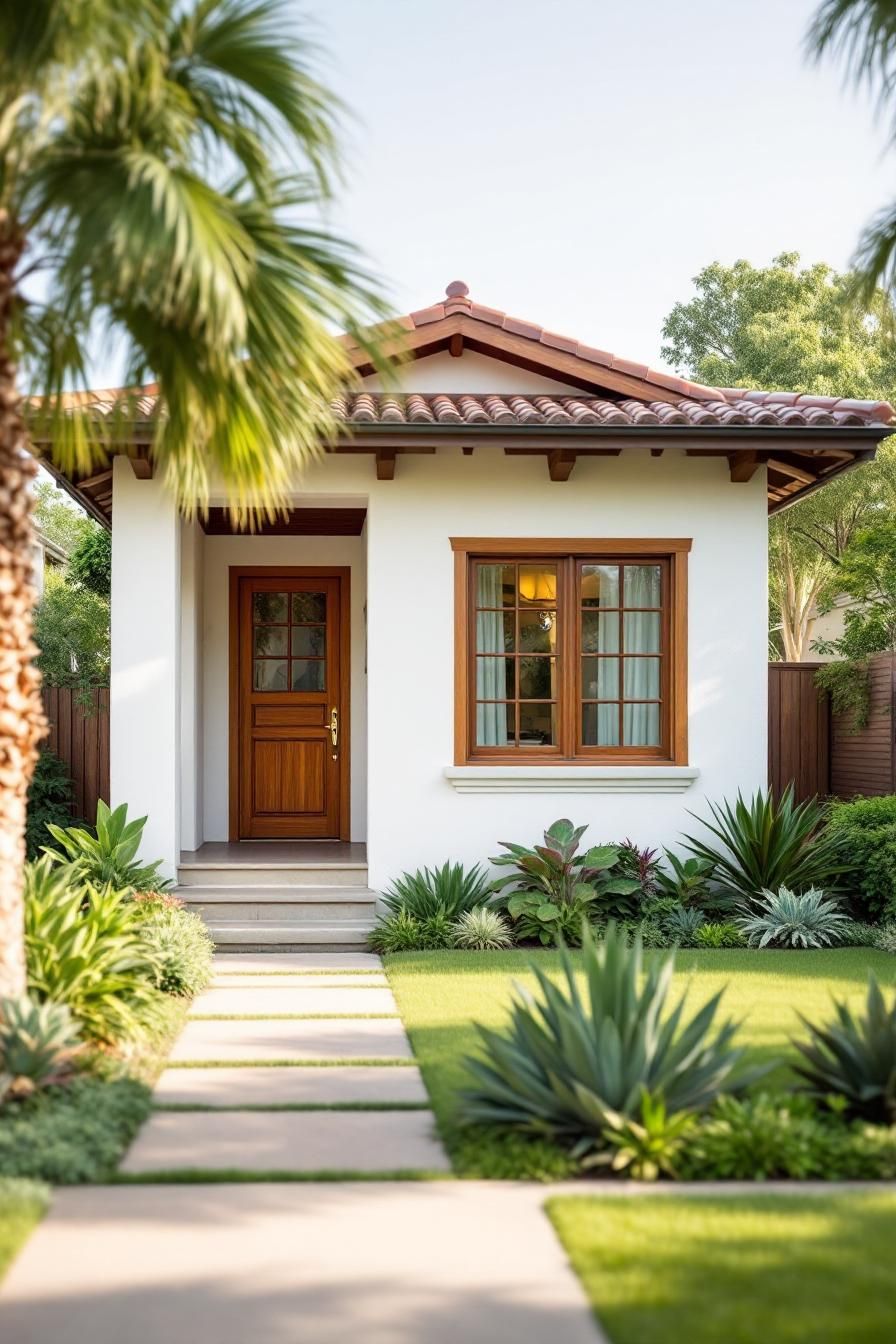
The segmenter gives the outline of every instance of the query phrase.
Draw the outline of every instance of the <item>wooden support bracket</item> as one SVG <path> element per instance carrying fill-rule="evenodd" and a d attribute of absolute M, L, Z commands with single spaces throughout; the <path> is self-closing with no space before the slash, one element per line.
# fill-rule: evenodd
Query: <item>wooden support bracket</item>
<path fill-rule="evenodd" d="M 145 480 L 152 479 L 153 473 L 153 464 L 150 458 L 146 457 L 129 457 L 132 469 L 136 478 L 140 480 Z"/>
<path fill-rule="evenodd" d="M 548 457 L 549 476 L 552 482 L 566 482 L 569 478 L 575 465 L 577 455 L 575 451 L 564 449 L 557 449 L 549 452 Z"/>
<path fill-rule="evenodd" d="M 753 478 L 760 465 L 759 455 L 754 451 L 740 451 L 729 455 L 730 478 L 733 483 L 747 483 Z"/>
<path fill-rule="evenodd" d="M 388 481 L 394 479 L 396 466 L 396 449 L 377 449 L 375 455 L 377 480 Z"/>
<path fill-rule="evenodd" d="M 451 357 L 461 357 L 464 347 L 464 339 L 463 334 L 459 332 L 455 332 L 450 336 L 448 346 Z"/>

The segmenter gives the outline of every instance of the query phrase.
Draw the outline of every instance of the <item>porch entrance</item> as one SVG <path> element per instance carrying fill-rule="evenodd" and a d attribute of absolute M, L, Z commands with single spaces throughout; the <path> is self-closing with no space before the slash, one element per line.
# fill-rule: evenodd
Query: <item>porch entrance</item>
<path fill-rule="evenodd" d="M 231 567 L 231 637 L 230 734 L 231 774 L 230 839 L 349 839 L 349 569 Z"/>

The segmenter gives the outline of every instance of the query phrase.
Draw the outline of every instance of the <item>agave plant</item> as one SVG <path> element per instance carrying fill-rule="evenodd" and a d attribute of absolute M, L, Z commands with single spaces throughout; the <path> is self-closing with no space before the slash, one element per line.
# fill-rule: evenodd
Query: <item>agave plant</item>
<path fill-rule="evenodd" d="M 803 1059 L 794 1070 L 804 1081 L 809 1092 L 819 1098 L 842 1097 L 850 1113 L 870 1121 L 890 1125 L 896 1124 L 896 994 L 888 1007 L 875 975 L 869 974 L 865 1011 L 863 1016 L 855 1017 L 845 1002 L 835 1001 L 835 1020 L 820 1028 L 802 1017 L 811 1040 L 794 1042 Z"/>
<path fill-rule="evenodd" d="M 452 928 L 452 940 L 455 947 L 462 950 L 500 950 L 510 948 L 513 944 L 513 937 L 507 921 L 500 911 L 484 907 L 467 911 L 456 920 Z"/>
<path fill-rule="evenodd" d="M 66 1005 L 52 1002 L 38 1003 L 26 995 L 16 999 L 0 1000 L 0 1102 L 7 1098 L 25 1096 L 36 1090 L 62 1081 L 70 1069 L 71 1062 L 81 1045 L 78 1030 Z"/>
<path fill-rule="evenodd" d="M 382 899 L 387 908 L 394 913 L 401 911 L 421 920 L 440 914 L 453 921 L 466 911 L 482 906 L 487 902 L 490 892 L 490 879 L 479 864 L 468 870 L 463 864 L 447 862 L 431 870 L 427 867 L 412 874 L 406 873 L 394 882 Z"/>
<path fill-rule="evenodd" d="M 96 835 L 77 827 L 62 828 L 51 824 L 46 827 L 61 849 L 44 846 L 44 852 L 56 863 L 70 866 L 78 875 L 98 887 L 109 885 L 119 890 L 160 892 L 173 885 L 158 875 L 161 860 L 144 866 L 136 861 L 146 821 L 144 817 L 127 822 L 127 804 L 122 804 L 113 811 L 101 800 L 97 803 Z"/>
<path fill-rule="evenodd" d="M 575 827 L 569 819 L 559 819 L 544 834 L 544 845 L 531 849 L 508 842 L 500 842 L 509 853 L 490 859 L 494 866 L 513 868 L 511 872 L 492 883 L 493 903 L 506 909 L 511 918 L 520 926 L 517 931 L 522 937 L 539 936 L 543 943 L 553 943 L 559 933 L 571 942 L 582 925 L 583 917 L 594 918 L 612 913 L 627 916 L 634 912 L 633 897 L 642 890 L 638 878 L 623 876 L 620 871 L 621 847 L 614 845 L 597 846 L 579 854 L 579 842 L 588 826 Z"/>
<path fill-rule="evenodd" d="M 66 1004 L 86 1039 L 110 1045 L 141 1034 L 156 1018 L 160 996 L 152 983 L 159 974 L 159 965 L 142 937 L 141 914 L 124 892 L 72 882 L 72 869 L 53 869 L 47 857 L 25 869 L 25 941 L 29 990 L 36 999 Z"/>
<path fill-rule="evenodd" d="M 794 889 L 822 886 L 830 890 L 850 867 L 843 857 L 839 840 L 824 828 L 825 810 L 815 799 L 796 804 L 792 784 L 778 800 L 771 791 L 758 791 L 748 803 L 739 791 L 735 803 L 710 804 L 711 821 L 700 820 L 716 841 L 685 836 L 685 846 L 691 854 L 712 864 L 716 880 L 742 899 L 749 901 L 760 891 L 777 889 L 786 885 Z"/>
<path fill-rule="evenodd" d="M 689 907 L 679 906 L 667 913 L 663 920 L 663 927 L 668 937 L 675 942 L 687 947 L 694 943 L 697 933 L 706 922 L 706 917 L 700 909 Z"/>
<path fill-rule="evenodd" d="M 811 888 L 806 892 L 798 894 L 783 886 L 776 892 L 764 890 L 758 898 L 758 911 L 739 917 L 737 921 L 751 947 L 767 947 L 820 948 L 841 942 L 846 936 L 850 923 L 836 899 L 827 898 L 822 890 Z"/>
<path fill-rule="evenodd" d="M 467 1121 L 510 1127 L 571 1141 L 578 1156 L 604 1145 L 603 1132 L 617 1123 L 612 1117 L 641 1120 L 643 1091 L 662 1100 L 667 1115 L 704 1110 L 721 1092 L 739 1090 L 753 1079 L 735 1072 L 744 1052 L 732 1044 L 737 1028 L 731 1020 L 712 1030 L 722 994 L 721 990 L 689 1019 L 685 1019 L 685 996 L 666 1013 L 674 966 L 673 954 L 657 956 L 644 967 L 640 937 L 629 947 L 623 931 L 611 920 L 602 943 L 596 943 L 589 929 L 583 932 L 585 989 L 580 988 L 580 971 L 565 948 L 561 948 L 562 983 L 557 984 L 542 968 L 532 966 L 541 997 L 518 990 L 507 1029 L 497 1031 L 477 1025 L 485 1055 L 467 1060 L 474 1085 L 462 1094 L 462 1114 Z"/>

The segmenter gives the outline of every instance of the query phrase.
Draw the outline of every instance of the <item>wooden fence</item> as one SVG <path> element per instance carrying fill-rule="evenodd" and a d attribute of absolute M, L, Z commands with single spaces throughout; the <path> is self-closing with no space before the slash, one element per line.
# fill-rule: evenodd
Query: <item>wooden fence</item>
<path fill-rule="evenodd" d="M 778 794 L 793 780 L 797 799 L 830 795 L 842 798 L 896 793 L 896 657 L 881 653 L 870 660 L 871 710 L 867 727 L 855 732 L 851 715 L 831 715 L 828 697 L 816 688 L 814 678 L 819 663 L 769 664 L 769 702 L 768 741 L 769 783 Z"/>
<path fill-rule="evenodd" d="M 73 782 L 73 817 L 91 822 L 95 821 L 97 800 L 109 801 L 109 691 L 105 687 L 86 692 L 65 688 L 45 687 L 43 691 L 44 710 L 51 729 L 45 743 L 67 766 Z"/>

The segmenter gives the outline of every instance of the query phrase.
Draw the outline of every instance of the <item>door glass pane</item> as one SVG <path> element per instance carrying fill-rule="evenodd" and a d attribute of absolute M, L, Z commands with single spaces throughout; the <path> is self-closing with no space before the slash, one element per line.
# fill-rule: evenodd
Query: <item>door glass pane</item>
<path fill-rule="evenodd" d="M 516 661 L 512 658 L 479 657 L 477 661 L 477 699 L 490 700 L 515 699 L 514 669 Z"/>
<path fill-rule="evenodd" d="M 519 705 L 520 727 L 520 746 L 554 745 L 556 734 L 554 705 L 526 702 Z"/>
<path fill-rule="evenodd" d="M 619 699 L 619 658 L 583 658 L 582 663 L 582 699 Z"/>
<path fill-rule="evenodd" d="M 515 606 L 516 588 L 515 565 L 496 565 L 482 564 L 477 566 L 476 597 L 476 607 L 492 608 L 511 607 Z"/>
<path fill-rule="evenodd" d="M 553 607 L 557 600 L 557 567 L 551 563 L 541 565 L 519 565 L 519 606 L 544 606 Z"/>
<path fill-rule="evenodd" d="M 624 638 L 626 651 L 641 653 L 660 653 L 660 614 L 652 612 L 625 612 L 624 617 Z"/>
<path fill-rule="evenodd" d="M 583 744 L 587 746 L 619 746 L 619 725 L 618 706 L 614 704 L 587 704 L 582 706 L 582 722 Z"/>
<path fill-rule="evenodd" d="M 515 613 L 490 610 L 478 611 L 476 617 L 477 652 L 487 654 L 496 654 L 504 652 L 513 652 L 515 640 Z"/>
<path fill-rule="evenodd" d="M 615 607 L 619 605 L 619 567 L 615 565 L 583 565 L 581 573 L 581 598 L 583 606 L 594 607 Z"/>
<path fill-rule="evenodd" d="M 316 661 L 304 660 L 293 660 L 291 668 L 291 690 L 301 692 L 319 692 L 325 690 L 325 661 L 321 659 Z"/>
<path fill-rule="evenodd" d="M 556 647 L 557 620 L 555 611 L 546 609 L 542 611 L 520 610 L 520 652 L 553 652 Z"/>
<path fill-rule="evenodd" d="M 624 685 L 624 698 L 629 699 L 652 699 L 660 697 L 660 660 L 656 658 L 625 658 L 624 663 L 623 679 Z"/>
<path fill-rule="evenodd" d="M 625 704 L 623 713 L 624 746 L 660 746 L 660 706 L 655 704 Z"/>
<path fill-rule="evenodd" d="M 515 746 L 515 707 L 511 704 L 477 704 L 476 714 L 477 732 L 477 746 Z"/>
<path fill-rule="evenodd" d="M 287 622 L 287 597 L 286 593 L 256 592 L 253 596 L 253 623 Z"/>
<path fill-rule="evenodd" d="M 326 621 L 326 594 L 311 592 L 292 593 L 292 623 L 314 623 Z"/>
<path fill-rule="evenodd" d="M 586 611 L 582 612 L 582 651 L 593 653 L 612 653 L 619 651 L 619 615 L 615 612 L 609 613 Z"/>
<path fill-rule="evenodd" d="M 300 656 L 323 656 L 326 651 L 326 626 L 293 626 L 291 634 L 291 649 L 293 657 Z"/>
<path fill-rule="evenodd" d="M 553 698 L 556 694 L 555 687 L 555 668 L 556 662 L 555 658 L 540 657 L 528 658 L 522 657 L 520 661 L 519 678 L 519 694 L 521 699 L 530 700 Z"/>
<path fill-rule="evenodd" d="M 285 691 L 287 687 L 287 660 L 254 659 L 254 679 L 253 683 L 255 691 Z"/>
<path fill-rule="evenodd" d="M 627 565 L 625 569 L 624 588 L 624 605 L 628 607 L 647 607 L 658 608 L 661 604 L 661 567 L 657 565 Z"/>
<path fill-rule="evenodd" d="M 259 656 L 278 656 L 287 654 L 287 628 L 283 626 L 270 626 L 258 625 L 254 627 L 254 655 Z"/>

